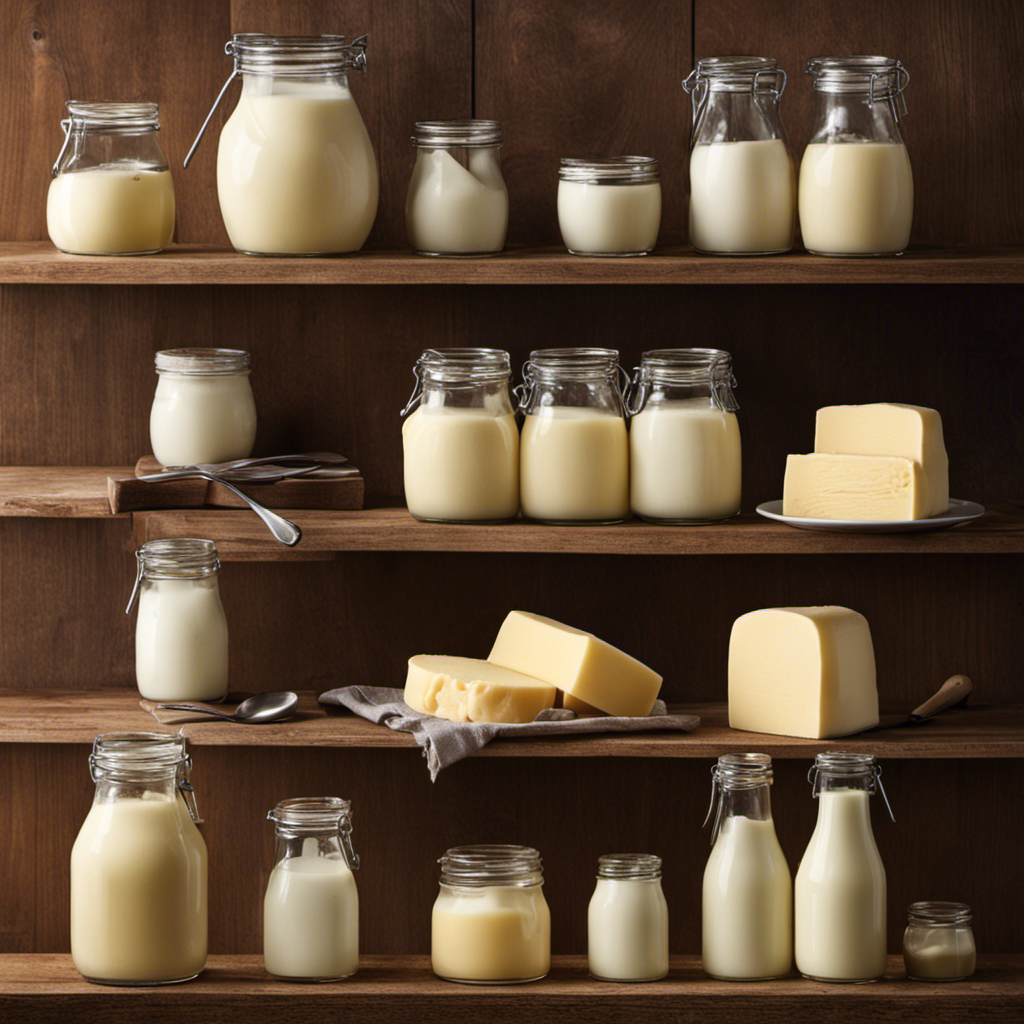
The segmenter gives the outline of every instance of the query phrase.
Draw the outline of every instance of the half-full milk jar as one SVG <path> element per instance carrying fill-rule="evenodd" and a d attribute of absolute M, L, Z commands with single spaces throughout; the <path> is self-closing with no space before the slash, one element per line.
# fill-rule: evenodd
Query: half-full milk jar
<path fill-rule="evenodd" d="M 881 787 L 880 770 L 873 755 L 830 752 L 818 755 L 809 775 L 819 807 L 816 827 L 798 868 L 794 889 L 795 923 L 795 956 L 797 969 L 806 977 L 826 982 L 864 982 L 880 978 L 886 970 L 886 873 L 874 839 L 870 818 L 869 797 Z"/>
<path fill-rule="evenodd" d="M 713 254 L 768 254 L 788 251 L 793 243 L 795 212 L 795 174 L 778 108 L 787 77 L 774 59 L 749 55 L 703 58 L 683 83 L 693 105 L 690 165 L 690 241 L 697 250 Z"/>
<path fill-rule="evenodd" d="M 770 803 L 771 757 L 760 753 L 722 754 L 713 772 L 712 808 L 715 812 L 711 853 L 703 877 L 703 968 L 711 977 L 726 980 L 764 980 L 788 975 L 793 963 L 792 876 L 775 832 Z"/>
<path fill-rule="evenodd" d="M 141 696 L 152 701 L 217 701 L 225 698 L 228 687 L 228 627 L 218 588 L 220 564 L 215 543 L 209 540 L 190 538 L 166 538 L 147 542 L 137 550 L 137 582 L 128 606 L 129 614 L 138 595 L 138 613 L 135 638 L 137 683 Z"/>
<path fill-rule="evenodd" d="M 424 350 L 413 371 L 417 382 L 403 415 L 408 414 L 402 427 L 405 495 L 409 511 L 420 520 L 440 522 L 475 522 L 513 519 L 519 512 L 519 435 L 510 388 L 511 366 L 509 353 L 498 349 L 461 348 Z"/>
<path fill-rule="evenodd" d="M 75 968 L 89 981 L 117 985 L 153 985 L 187 981 L 203 971 L 207 954 L 207 847 L 196 825 L 201 822 L 188 774 L 191 765 L 182 736 L 153 733 L 114 733 L 96 736 L 89 762 L 96 788 L 93 803 L 73 846 L 70 865 L 71 951 Z"/>
<path fill-rule="evenodd" d="M 815 113 L 811 136 L 802 158 L 799 180 L 799 217 L 804 246 L 809 252 L 829 256 L 893 255 L 901 253 L 909 243 L 913 212 L 913 182 L 910 162 L 898 122 L 906 112 L 903 93 L 910 76 L 900 61 L 884 57 L 849 55 L 809 59 L 806 71 L 814 81 Z"/>
<path fill-rule="evenodd" d="M 735 515 L 741 507 L 741 438 L 736 413 L 738 408 L 733 391 L 735 384 L 730 353 L 715 349 L 663 349 L 644 353 L 635 375 L 628 402 L 630 414 L 630 480 L 632 513 L 653 522 L 684 524 L 716 521 Z"/>
<path fill-rule="evenodd" d="M 289 798 L 280 802 L 267 816 L 275 824 L 276 856 L 264 899 L 264 955 L 266 970 L 275 977 L 298 982 L 318 982 L 339 980 L 357 972 L 359 952 L 359 911 L 357 887 L 353 873 L 361 863 L 352 845 L 351 802 L 337 797 Z"/>
<path fill-rule="evenodd" d="M 524 417 L 520 450 L 520 502 L 525 517 L 557 524 L 602 524 L 618 522 L 629 516 L 629 447 L 618 351 L 600 348 L 535 349 L 524 367 L 519 404 Z"/>
<path fill-rule="evenodd" d="M 90 102 L 73 100 L 66 103 L 68 117 L 60 123 L 65 132 L 64 144 L 53 167 L 47 200 L 47 227 L 50 238 L 61 251 L 74 254 L 134 255 L 158 252 L 171 241 L 175 220 L 175 198 L 170 168 L 158 140 L 158 105 L 154 103 Z"/>

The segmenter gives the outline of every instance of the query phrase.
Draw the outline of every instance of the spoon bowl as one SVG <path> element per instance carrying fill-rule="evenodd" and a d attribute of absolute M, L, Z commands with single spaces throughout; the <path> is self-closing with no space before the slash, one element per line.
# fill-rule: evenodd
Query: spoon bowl
<path fill-rule="evenodd" d="M 239 704 L 234 713 L 227 713 L 205 704 L 193 703 L 162 703 L 155 706 L 159 709 L 178 710 L 206 714 L 228 721 L 246 724 L 258 724 L 285 720 L 293 715 L 298 704 L 298 695 L 291 691 L 277 691 L 258 694 L 248 698 Z"/>

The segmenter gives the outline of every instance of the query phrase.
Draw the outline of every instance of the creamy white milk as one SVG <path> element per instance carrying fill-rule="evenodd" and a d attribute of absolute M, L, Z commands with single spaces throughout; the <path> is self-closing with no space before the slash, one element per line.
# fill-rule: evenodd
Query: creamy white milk
<path fill-rule="evenodd" d="M 588 960 L 590 973 L 599 979 L 625 981 L 648 981 L 665 977 L 669 967 L 668 906 L 659 879 L 634 879 L 598 878 L 588 909 Z"/>
<path fill-rule="evenodd" d="M 908 929 L 905 935 L 903 951 L 905 968 L 909 976 L 926 980 L 956 980 L 968 977 L 973 974 L 976 966 L 976 948 L 972 930 L 968 928 L 925 928 L 919 926 Z"/>
<path fill-rule="evenodd" d="M 629 185 L 586 183 L 560 180 L 557 195 L 558 221 L 564 244 L 572 253 L 604 255 L 646 253 L 655 247 L 659 231 L 662 205 L 661 186 L 659 182 Z"/>
<path fill-rule="evenodd" d="M 47 200 L 47 229 L 52 242 L 64 252 L 83 254 L 136 254 L 159 251 L 169 243 L 173 235 L 175 218 L 175 195 L 170 171 L 145 170 L 117 164 L 58 174 L 50 183 Z"/>

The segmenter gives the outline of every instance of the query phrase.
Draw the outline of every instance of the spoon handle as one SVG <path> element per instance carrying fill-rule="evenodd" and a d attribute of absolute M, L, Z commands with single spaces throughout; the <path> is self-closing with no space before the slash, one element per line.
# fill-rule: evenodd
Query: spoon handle
<path fill-rule="evenodd" d="M 226 719 L 231 719 L 232 716 L 222 711 L 214 709 L 202 704 L 182 703 L 183 704 L 163 703 L 156 705 L 157 709 L 187 711 L 207 714 Z"/>
<path fill-rule="evenodd" d="M 199 475 L 208 480 L 219 483 L 242 499 L 249 507 L 264 523 L 278 541 L 287 546 L 292 547 L 298 544 L 302 536 L 301 529 L 295 524 L 267 508 L 247 495 L 227 479 L 208 473 L 201 473 Z"/>
<path fill-rule="evenodd" d="M 965 675 L 959 674 L 951 677 L 943 685 L 933 696 L 911 712 L 911 717 L 920 720 L 927 719 L 960 703 L 966 699 L 972 691 L 973 686 L 971 680 Z"/>

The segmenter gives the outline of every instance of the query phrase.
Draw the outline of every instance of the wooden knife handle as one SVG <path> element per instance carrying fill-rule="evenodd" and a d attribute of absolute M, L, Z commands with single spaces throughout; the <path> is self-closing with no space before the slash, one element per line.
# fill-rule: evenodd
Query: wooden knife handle
<path fill-rule="evenodd" d="M 913 711 L 911 717 L 917 719 L 927 719 L 940 713 L 965 701 L 972 691 L 973 685 L 968 676 L 962 674 L 958 674 L 949 678 L 936 693 Z"/>

